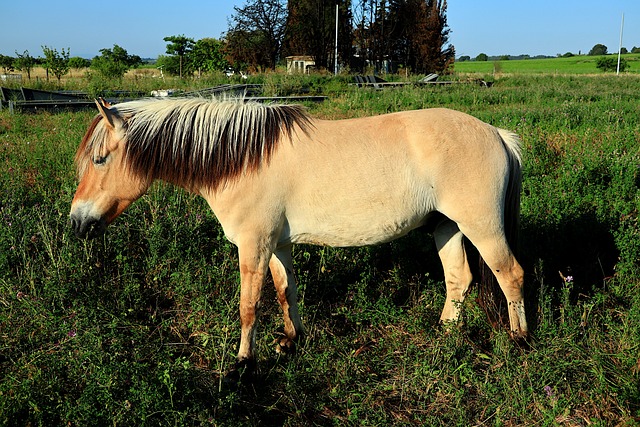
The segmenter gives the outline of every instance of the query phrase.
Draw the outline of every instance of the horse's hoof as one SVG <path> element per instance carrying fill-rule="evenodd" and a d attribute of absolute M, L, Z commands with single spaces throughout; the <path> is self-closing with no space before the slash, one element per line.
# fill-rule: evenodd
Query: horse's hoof
<path fill-rule="evenodd" d="M 298 332 L 296 338 L 290 338 L 285 334 L 279 331 L 278 336 L 274 341 L 276 353 L 284 355 L 292 355 L 296 353 L 296 350 L 299 345 L 303 345 L 306 335 L 302 332 Z"/>
<path fill-rule="evenodd" d="M 243 359 L 235 362 L 233 366 L 226 373 L 223 380 L 224 384 L 229 388 L 234 390 L 237 389 L 240 384 L 249 384 L 253 382 L 255 378 L 257 367 L 257 365 L 254 359 Z"/>
<path fill-rule="evenodd" d="M 296 349 L 296 345 L 295 341 L 287 337 L 280 338 L 276 338 L 274 341 L 276 348 L 276 353 L 284 355 L 291 355 L 295 354 Z"/>
<path fill-rule="evenodd" d="M 526 331 L 510 331 L 510 337 L 513 342 L 519 347 L 525 350 L 531 349 L 532 340 L 532 336 Z"/>

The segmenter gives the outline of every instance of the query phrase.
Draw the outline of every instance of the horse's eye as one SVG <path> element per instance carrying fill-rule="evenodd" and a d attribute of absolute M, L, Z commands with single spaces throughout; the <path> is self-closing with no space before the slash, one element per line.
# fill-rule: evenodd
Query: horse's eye
<path fill-rule="evenodd" d="M 93 159 L 93 163 L 96 165 L 101 165 L 105 163 L 107 159 L 107 156 L 95 156 Z"/>

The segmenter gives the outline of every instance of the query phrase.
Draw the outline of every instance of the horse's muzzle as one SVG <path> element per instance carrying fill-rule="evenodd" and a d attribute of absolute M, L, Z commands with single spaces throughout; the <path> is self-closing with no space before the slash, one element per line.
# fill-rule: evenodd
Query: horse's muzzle
<path fill-rule="evenodd" d="M 71 226 L 76 236 L 80 238 L 87 238 L 91 239 L 104 234 L 107 225 L 104 219 L 105 218 L 84 217 L 78 214 L 71 214 L 70 219 Z"/>

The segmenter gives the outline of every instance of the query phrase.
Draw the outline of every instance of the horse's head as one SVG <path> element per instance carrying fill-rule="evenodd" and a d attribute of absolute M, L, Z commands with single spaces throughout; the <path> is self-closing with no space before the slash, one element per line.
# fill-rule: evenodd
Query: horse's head
<path fill-rule="evenodd" d="M 97 103 L 100 114 L 95 118 L 84 137 L 75 157 L 80 182 L 77 188 L 71 207 L 70 219 L 75 234 L 82 238 L 93 238 L 103 233 L 106 227 L 110 223 L 147 190 L 150 184 L 149 180 L 135 174 L 126 165 L 126 124 L 124 119 L 103 100 Z"/>

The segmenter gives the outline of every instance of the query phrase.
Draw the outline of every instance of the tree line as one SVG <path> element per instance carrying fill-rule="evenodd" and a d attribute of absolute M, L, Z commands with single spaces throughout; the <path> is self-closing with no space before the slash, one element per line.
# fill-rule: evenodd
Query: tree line
<path fill-rule="evenodd" d="M 0 66 L 5 74 L 12 72 L 17 69 L 27 74 L 27 78 L 31 80 L 31 72 L 36 65 L 45 68 L 47 81 L 51 74 L 59 80 L 72 69 L 80 69 L 89 68 L 109 78 L 116 77 L 122 77 L 130 68 L 134 68 L 144 63 L 138 55 L 131 55 L 122 47 L 115 45 L 111 48 L 100 49 L 100 55 L 95 57 L 91 60 L 79 57 L 70 57 L 70 49 L 62 48 L 59 52 L 57 49 L 42 45 L 43 57 L 32 57 L 28 50 L 21 53 L 16 51 L 16 58 L 0 54 Z"/>
<path fill-rule="evenodd" d="M 454 57 L 454 47 L 449 44 L 449 30 L 446 17 L 447 0 L 249 0 L 243 8 L 235 7 L 228 32 L 224 35 L 227 60 L 234 66 L 273 69 L 279 61 L 288 56 L 300 55 L 311 56 L 317 68 L 331 70 L 336 61 L 341 67 L 356 71 L 372 68 L 382 71 L 396 71 L 402 67 L 415 73 L 443 72 L 452 64 Z"/>
<path fill-rule="evenodd" d="M 474 58 L 467 55 L 460 56 L 457 60 L 458 62 L 473 61 L 499 61 L 514 60 L 541 59 L 554 58 L 554 56 L 543 55 L 531 56 L 526 54 L 518 55 L 506 55 L 490 56 L 485 53 L 481 53 Z M 598 43 L 591 48 L 587 54 L 589 56 L 602 56 L 609 55 L 608 48 L 606 45 Z M 626 47 L 621 47 L 620 52 L 622 54 L 626 54 L 630 53 L 635 54 L 640 53 L 640 47 L 635 46 L 629 51 Z M 571 52 L 567 52 L 563 54 L 557 54 L 555 57 L 567 58 L 576 56 L 577 55 Z M 578 56 L 582 55 L 582 53 L 578 52 Z"/>
<path fill-rule="evenodd" d="M 159 56 L 155 65 L 165 72 L 181 76 L 230 68 L 236 70 L 265 71 L 283 63 L 287 56 L 308 56 L 314 59 L 315 68 L 333 70 L 334 64 L 339 64 L 341 69 L 359 72 L 370 70 L 389 72 L 404 70 L 414 73 L 445 72 L 454 61 L 454 48 L 449 42 L 449 30 L 446 17 L 447 0 L 247 0 L 243 7 L 235 7 L 227 30 L 220 39 L 210 38 L 195 40 L 184 35 L 174 35 L 163 38 L 167 44 L 166 55 Z M 99 55 L 90 60 L 69 56 L 69 49 L 56 50 L 42 45 L 44 58 L 33 58 L 27 50 L 12 57 L 0 55 L 0 66 L 5 73 L 18 69 L 26 73 L 29 79 L 32 67 L 40 65 L 58 79 L 72 68 L 89 68 L 109 78 L 122 77 L 126 71 L 144 63 L 138 55 L 130 55 L 122 46 L 115 45 L 111 48 L 101 49 Z"/>

